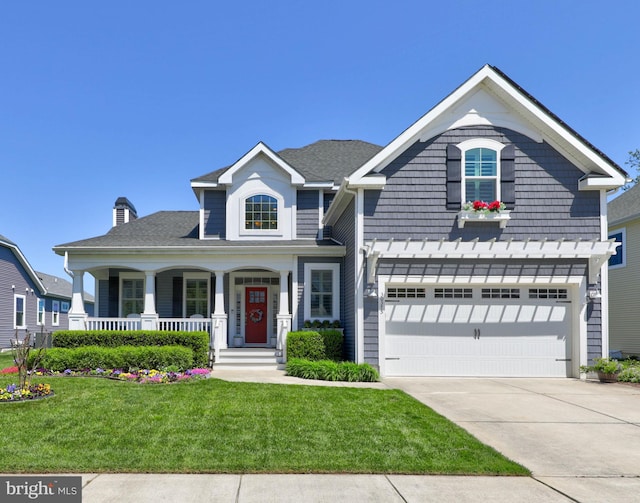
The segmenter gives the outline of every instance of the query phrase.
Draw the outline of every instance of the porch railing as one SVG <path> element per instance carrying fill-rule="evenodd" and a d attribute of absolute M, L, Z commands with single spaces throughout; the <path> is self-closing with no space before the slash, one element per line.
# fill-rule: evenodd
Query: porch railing
<path fill-rule="evenodd" d="M 186 319 L 180 318 L 160 318 L 158 321 L 158 330 L 167 331 L 185 331 L 189 332 L 196 331 L 205 331 L 211 334 L 211 319 L 203 318 L 190 318 Z"/>
<path fill-rule="evenodd" d="M 165 331 L 205 331 L 211 334 L 211 319 L 205 318 L 159 318 L 157 321 L 157 329 Z M 86 330 L 141 330 L 141 318 L 101 318 L 88 318 L 86 321 Z"/>
<path fill-rule="evenodd" d="M 86 321 L 86 330 L 141 330 L 141 322 L 140 318 L 88 318 Z"/>

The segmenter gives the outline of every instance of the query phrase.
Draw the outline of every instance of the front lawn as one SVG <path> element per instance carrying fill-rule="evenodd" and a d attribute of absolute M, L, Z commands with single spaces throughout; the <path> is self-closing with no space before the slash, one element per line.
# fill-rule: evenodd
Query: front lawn
<path fill-rule="evenodd" d="M 211 379 L 187 383 L 148 385 L 94 378 L 50 378 L 35 380 L 50 383 L 56 395 L 50 398 L 26 403 L 0 404 L 1 431 L 0 440 L 0 473 L 32 472 L 157 472 L 194 473 L 415 473 L 528 475 L 526 469 L 510 461 L 401 391 L 307 386 L 234 383 Z M 0 388 L 15 381 L 14 376 L 2 376 Z"/>

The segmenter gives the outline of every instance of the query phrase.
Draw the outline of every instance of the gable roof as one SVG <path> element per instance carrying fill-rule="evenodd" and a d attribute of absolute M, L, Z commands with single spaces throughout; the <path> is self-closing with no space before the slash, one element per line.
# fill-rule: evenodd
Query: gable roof
<path fill-rule="evenodd" d="M 4 236 L 0 235 L 0 246 L 4 246 L 10 249 L 16 257 L 24 269 L 35 284 L 38 289 L 40 294 L 46 294 L 46 290 L 42 282 L 21 251 L 16 243 L 13 242 Z"/>
<path fill-rule="evenodd" d="M 38 271 L 36 273 L 44 285 L 47 291 L 47 295 L 63 298 L 71 299 L 72 295 L 72 283 L 65 279 Z M 95 300 L 91 294 L 85 292 L 83 297 L 85 302 L 94 302 Z"/>
<path fill-rule="evenodd" d="M 613 188 L 624 185 L 628 173 L 583 138 L 497 68 L 486 65 L 412 125 L 349 177 L 350 185 L 359 185 L 367 175 L 379 172 L 416 141 L 429 139 L 447 130 L 465 126 L 490 124 L 515 130 L 540 141 L 544 139 L 585 173 L 585 179 L 581 182 L 581 188 Z"/>
<path fill-rule="evenodd" d="M 609 226 L 617 225 L 639 217 L 640 217 L 640 184 L 636 184 L 608 203 L 607 207 L 607 211 Z"/>
<path fill-rule="evenodd" d="M 322 140 L 300 148 L 288 148 L 275 153 L 265 145 L 260 143 L 233 165 L 216 170 L 191 180 L 193 187 L 202 184 L 218 184 L 223 176 L 244 162 L 258 154 L 256 148 L 262 145 L 259 152 L 266 153 L 271 153 L 302 176 L 305 182 L 318 182 L 337 183 L 354 171 L 381 150 L 381 146 L 358 140 Z"/>

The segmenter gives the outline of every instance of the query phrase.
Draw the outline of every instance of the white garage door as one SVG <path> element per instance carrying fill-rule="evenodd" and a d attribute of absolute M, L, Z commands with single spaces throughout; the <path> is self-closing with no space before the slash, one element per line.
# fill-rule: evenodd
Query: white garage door
<path fill-rule="evenodd" d="M 520 287 L 516 288 L 490 287 L 461 288 L 388 286 L 385 298 L 386 333 L 384 342 L 386 376 L 491 376 L 514 377 L 565 377 L 571 374 L 571 303 L 568 289 L 558 288 Z"/>

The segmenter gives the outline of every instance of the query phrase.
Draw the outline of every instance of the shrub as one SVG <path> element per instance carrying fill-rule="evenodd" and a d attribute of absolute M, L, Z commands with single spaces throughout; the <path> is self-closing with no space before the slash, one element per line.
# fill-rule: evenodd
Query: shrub
<path fill-rule="evenodd" d="M 297 332 L 289 332 L 287 339 L 287 358 L 300 358 L 314 361 L 325 359 L 326 355 L 323 337 L 318 332 L 312 331 L 299 331 Z"/>
<path fill-rule="evenodd" d="M 342 332 L 340 330 L 330 329 L 320 331 L 320 335 L 322 336 L 326 358 L 335 361 L 343 361 L 343 341 L 344 337 Z"/>
<path fill-rule="evenodd" d="M 374 382 L 379 381 L 379 373 L 370 365 L 365 363 L 361 364 L 357 364 L 352 362 L 336 362 L 329 360 L 312 361 L 298 358 L 293 358 L 288 360 L 286 367 L 287 375 L 307 379 L 334 381 L 365 382 Z"/>
<path fill-rule="evenodd" d="M 145 331 L 90 331 L 79 330 L 75 331 L 56 331 L 52 337 L 52 344 L 54 348 L 77 348 L 83 346 L 117 347 L 122 346 L 183 346 L 193 351 L 194 366 L 205 367 L 208 363 L 208 356 L 210 335 L 205 331 L 193 332 Z"/>
<path fill-rule="evenodd" d="M 83 346 L 75 348 L 52 348 L 47 350 L 42 360 L 42 365 L 45 369 L 57 372 L 61 372 L 67 369 L 78 370 L 88 368 L 110 368 L 128 371 L 135 369 L 158 369 L 170 366 L 183 370 L 192 368 L 194 364 L 193 351 L 189 348 L 178 346 L 121 346 L 116 348 L 95 346 Z"/>

